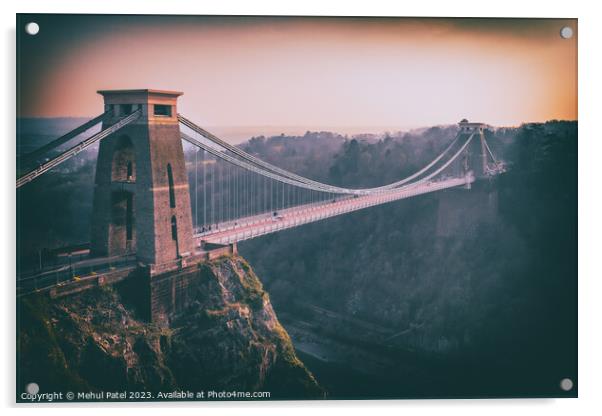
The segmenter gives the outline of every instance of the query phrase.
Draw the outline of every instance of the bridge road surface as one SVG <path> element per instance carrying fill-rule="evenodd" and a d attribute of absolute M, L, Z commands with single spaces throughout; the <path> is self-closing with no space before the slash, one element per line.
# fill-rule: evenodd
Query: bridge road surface
<path fill-rule="evenodd" d="M 313 204 L 296 207 L 278 211 L 277 217 L 270 215 L 259 220 L 247 221 L 243 219 L 238 223 L 225 229 L 219 229 L 195 236 L 197 247 L 202 242 L 217 244 L 229 244 L 309 223 L 369 207 L 432 192 L 455 187 L 464 186 L 475 181 L 474 176 L 468 175 L 465 177 L 448 179 L 435 182 L 426 182 L 415 185 L 369 195 L 346 199 L 334 202 L 328 201 L 319 205 Z"/>
<path fill-rule="evenodd" d="M 474 176 L 470 175 L 465 177 L 448 179 L 436 182 L 427 182 L 370 195 L 357 197 L 351 197 L 333 202 L 329 200 L 321 203 L 314 203 L 276 211 L 279 213 L 275 218 L 272 213 L 240 219 L 235 222 L 226 223 L 227 227 L 195 235 L 197 248 L 203 242 L 219 244 L 229 244 L 332 217 L 378 205 L 445 189 L 464 186 L 475 181 Z M 137 266 L 135 255 L 129 256 L 91 258 L 41 271 L 39 273 L 23 276 L 17 280 L 18 295 L 22 295 L 35 291 L 48 289 L 63 282 L 72 280 L 78 276 L 82 277 L 97 273 L 120 270 Z M 195 254 L 203 253 L 197 250 Z"/>
<path fill-rule="evenodd" d="M 60 283 L 73 280 L 75 278 L 79 278 L 101 273 L 135 267 L 137 263 L 134 254 L 124 256 L 88 258 L 74 262 L 71 264 L 68 263 L 46 268 L 37 272 L 24 274 L 17 277 L 17 294 L 22 295 L 40 290 L 45 290 L 55 286 Z"/>

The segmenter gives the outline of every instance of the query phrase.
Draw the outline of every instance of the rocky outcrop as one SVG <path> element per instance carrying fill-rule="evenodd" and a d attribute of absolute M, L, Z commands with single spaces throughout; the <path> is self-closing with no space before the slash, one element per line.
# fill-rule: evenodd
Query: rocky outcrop
<path fill-rule="evenodd" d="M 60 299 L 51 299 L 42 295 L 30 296 L 19 301 L 19 330 L 18 347 L 19 383 L 20 389 L 31 381 L 40 384 L 40 391 L 101 391 L 118 390 L 166 392 L 182 389 L 193 391 L 269 391 L 272 398 L 322 398 L 324 392 L 296 355 L 290 338 L 278 320 L 269 299 L 259 280 L 243 258 L 225 257 L 200 266 L 196 275 L 199 281 L 185 310 L 178 314 L 167 328 L 144 322 L 120 286 L 98 288 Z"/>

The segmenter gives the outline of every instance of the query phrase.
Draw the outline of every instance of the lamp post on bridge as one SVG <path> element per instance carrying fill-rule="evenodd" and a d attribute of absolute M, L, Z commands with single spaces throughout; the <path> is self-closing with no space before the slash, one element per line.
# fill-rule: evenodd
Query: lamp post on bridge
<path fill-rule="evenodd" d="M 201 150 L 197 148 L 195 152 L 195 174 L 194 178 L 195 189 L 194 187 L 195 195 L 195 216 L 194 223 L 197 229 L 198 227 L 199 229 L 198 218 L 198 155 Z"/>

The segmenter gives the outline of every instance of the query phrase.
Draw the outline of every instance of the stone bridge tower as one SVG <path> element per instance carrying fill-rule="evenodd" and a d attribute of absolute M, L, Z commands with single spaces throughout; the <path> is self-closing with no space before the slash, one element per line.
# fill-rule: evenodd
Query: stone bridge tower
<path fill-rule="evenodd" d="M 474 173 L 476 177 L 481 178 L 487 175 L 488 167 L 488 159 L 484 133 L 488 126 L 484 123 L 476 122 L 470 122 L 466 119 L 462 119 L 459 124 L 460 133 L 468 134 L 476 134 L 468 148 L 465 156 L 467 157 L 467 164 Z"/>
<path fill-rule="evenodd" d="M 91 238 L 91 254 L 98 256 L 113 256 L 135 253 L 138 261 L 146 265 L 155 266 L 172 263 L 190 254 L 193 250 L 191 211 L 188 181 L 180 135 L 176 104 L 181 92 L 152 90 L 111 90 L 97 91 L 103 96 L 106 115 L 102 129 L 106 128 L 132 112 L 141 111 L 141 117 L 100 142 L 96 171 Z"/>

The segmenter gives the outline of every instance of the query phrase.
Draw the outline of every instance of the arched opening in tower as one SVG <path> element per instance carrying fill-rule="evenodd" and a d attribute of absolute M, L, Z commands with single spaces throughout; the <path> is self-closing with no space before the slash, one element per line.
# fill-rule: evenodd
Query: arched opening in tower
<path fill-rule="evenodd" d="M 120 136 L 114 150 L 112 164 L 112 182 L 135 182 L 136 172 L 135 150 L 132 141 L 129 136 L 124 136 Z"/>
<path fill-rule="evenodd" d="M 112 253 L 131 253 L 135 251 L 135 198 L 131 184 L 135 183 L 136 179 L 136 170 L 135 149 L 132 141 L 129 136 L 124 135 L 119 137 L 115 146 L 112 159 L 111 172 L 111 179 L 113 183 L 122 183 L 124 187 L 112 191 L 111 198 L 111 213 L 110 234 Z"/>
<path fill-rule="evenodd" d="M 176 253 L 176 259 L 179 255 L 178 236 L 177 224 L 177 220 L 175 215 L 171 217 L 171 233 L 172 239 L 175 243 Z"/>
<path fill-rule="evenodd" d="M 174 185 L 173 173 L 172 169 L 171 164 L 168 163 L 167 167 L 167 171 L 169 190 L 169 194 L 170 208 L 175 208 L 176 206 L 175 192 Z"/>

